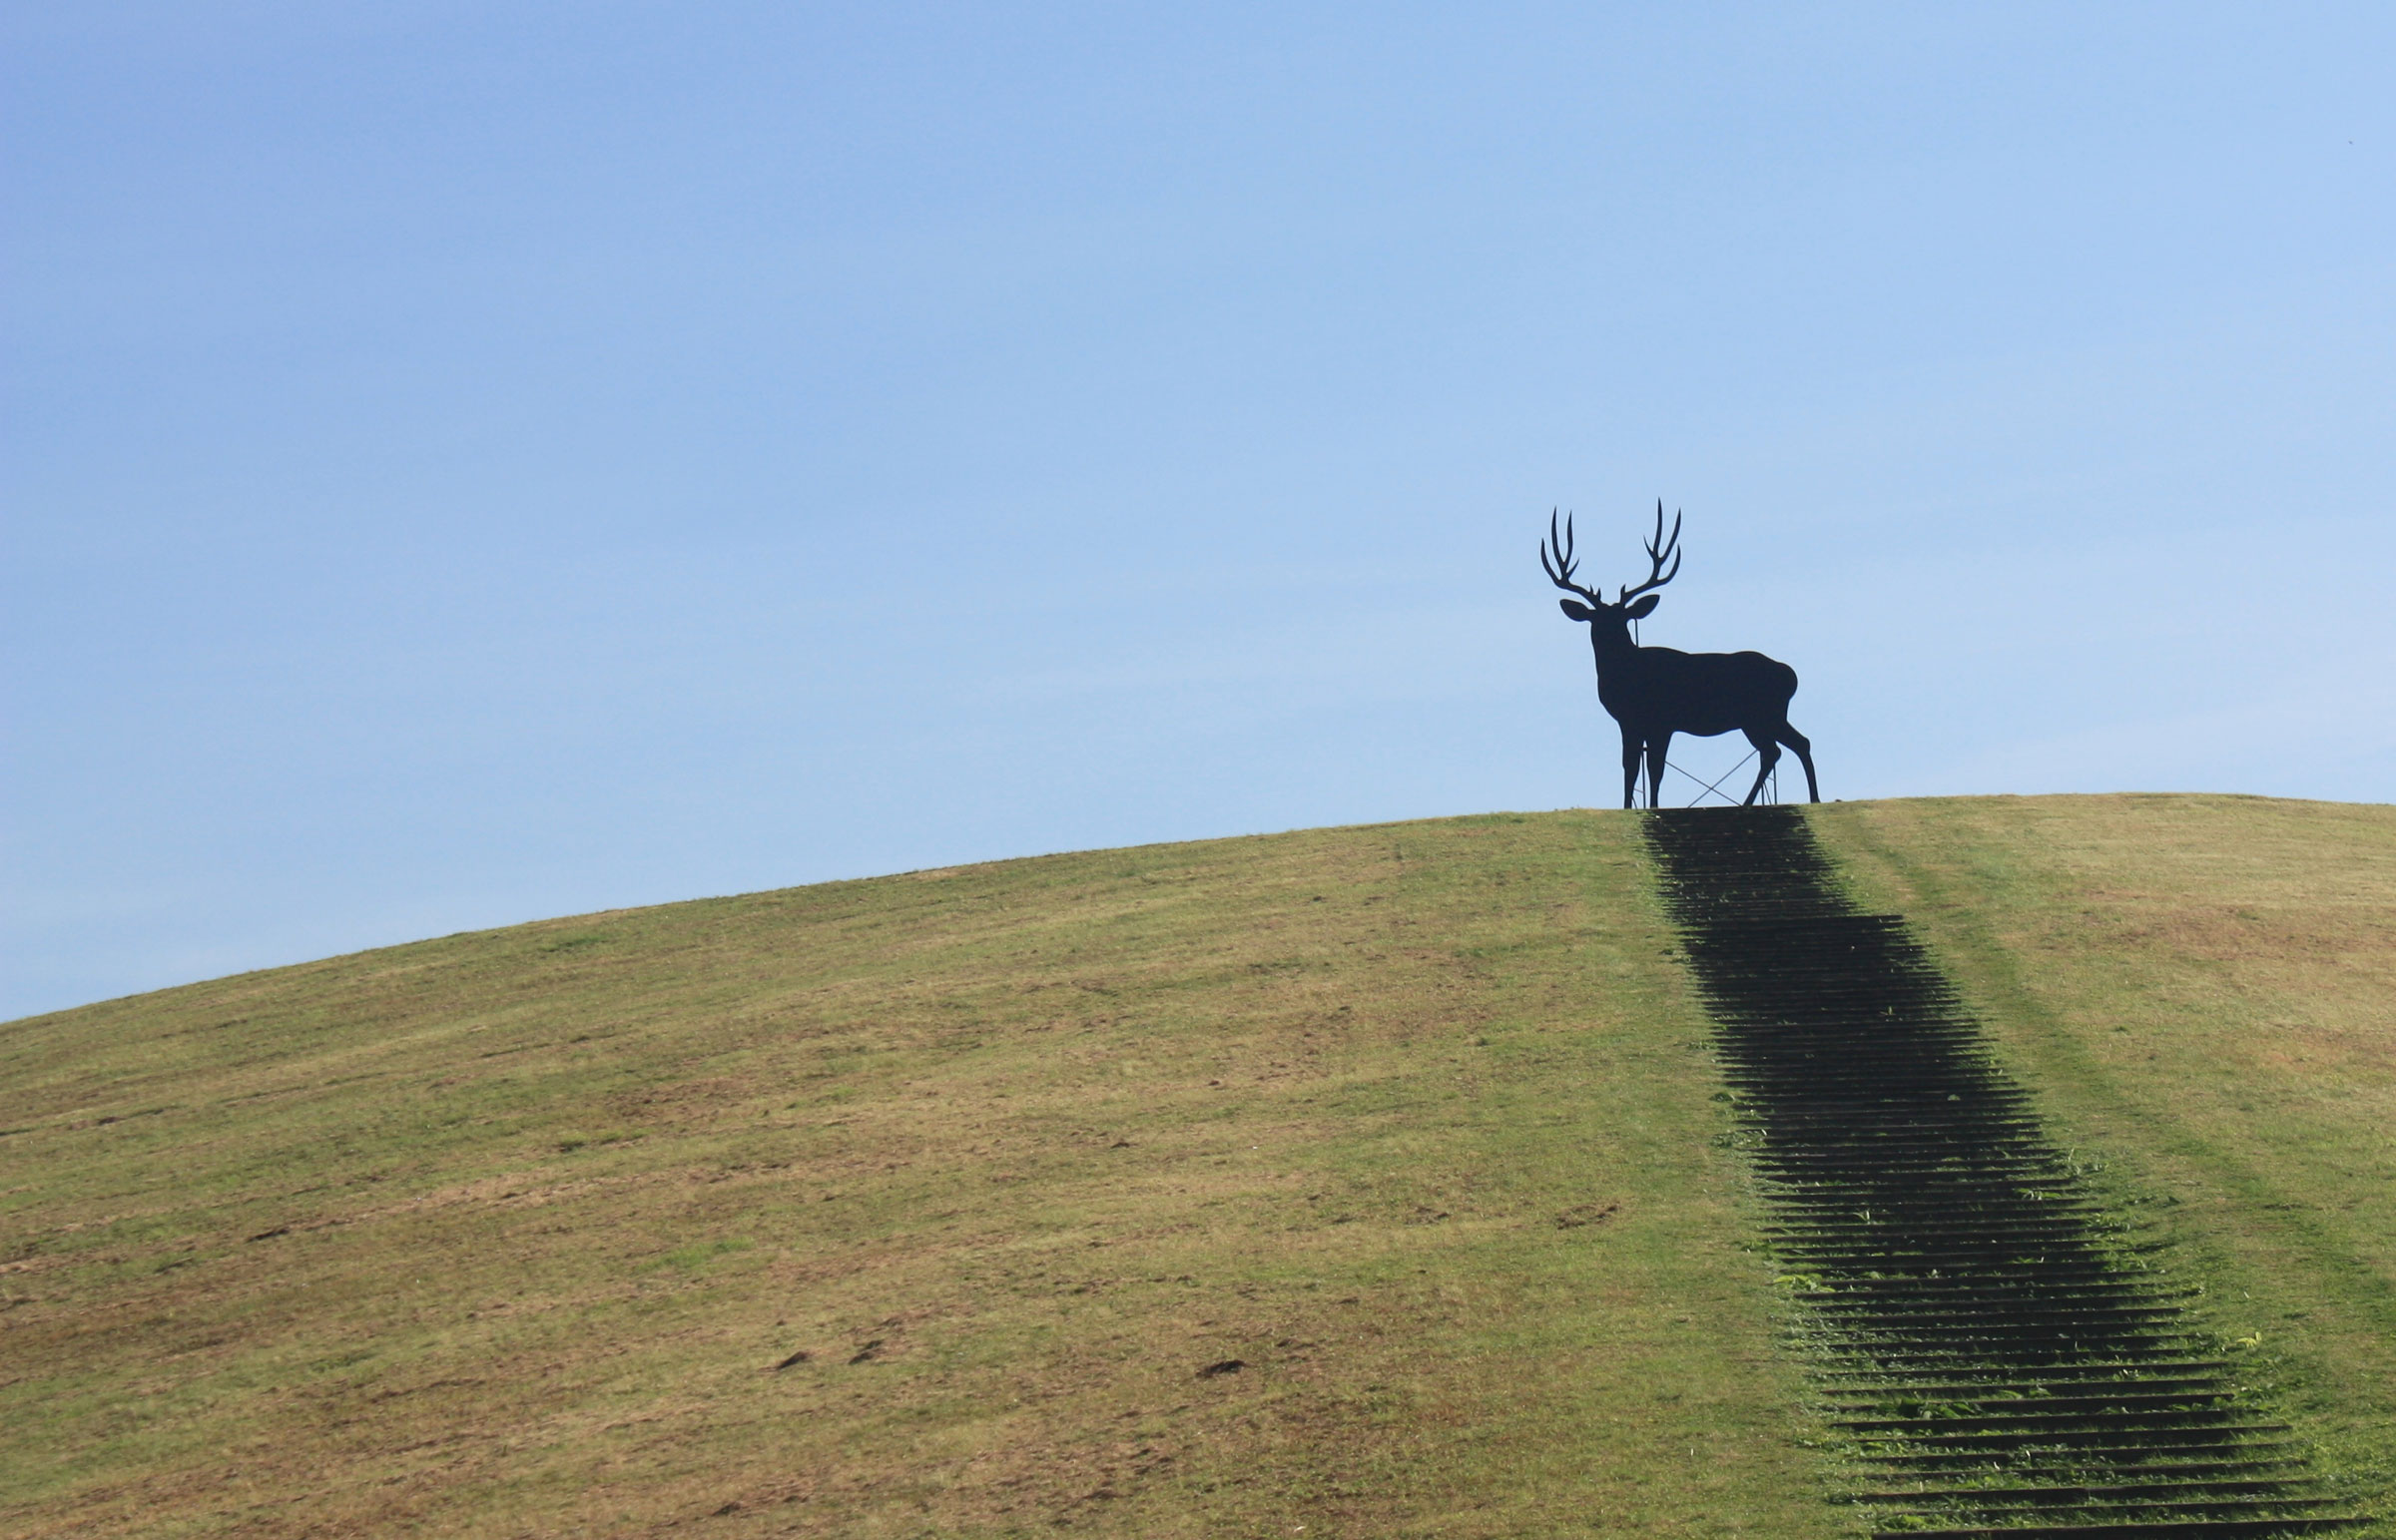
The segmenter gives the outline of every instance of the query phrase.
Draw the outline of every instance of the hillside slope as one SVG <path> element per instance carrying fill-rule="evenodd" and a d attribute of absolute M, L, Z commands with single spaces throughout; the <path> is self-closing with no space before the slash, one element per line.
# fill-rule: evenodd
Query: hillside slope
<path fill-rule="evenodd" d="M 1834 1469 L 1791 1358 L 1694 1007 L 1650 891 L 1634 816 L 1584 812 L 1470 818 L 1051 857 L 552 921 L 225 980 L 0 1026 L 1 1530 L 25 1534 L 639 1533 L 1006 1534 L 1074 1528 L 1129 1534 L 1832 1534 Z M 2062 1120 L 2154 1208 L 2326 1455 L 2381 1481 L 2396 1437 L 2396 1222 L 2387 1203 L 2396 1094 L 2396 810 L 2214 798 L 2053 798 L 1847 804 L 1819 809 L 1817 827 L 1869 896 L 1912 914 Z"/>
<path fill-rule="evenodd" d="M 2168 1242 L 2173 1273 L 2206 1290 L 2205 1310 L 2322 1455 L 2385 1515 L 2396 1515 L 2396 807 L 2191 794 L 1930 799 L 1841 804 L 1818 809 L 1814 824 L 1871 903 L 1905 913 L 1978 1008 L 2001 1053 L 2042 1096 L 2047 1117 Z"/>
<path fill-rule="evenodd" d="M 1799 1446 L 1796 1381 L 1770 1347 L 1768 1271 L 1740 1251 L 1739 1174 L 1718 1150 L 1699 1022 L 1681 998 L 1627 818 L 1486 818 L 1065 856 L 609 914 L 425 943 L 128 1000 L 9 1027 L 7 1455 L 13 1524 L 37 1532 L 618 1531 L 707 1518 L 711 1532 L 993 1533 L 1080 1525 L 1127 1533 L 1523 1532 L 1604 1516 L 1628 1530 L 1800 1534 L 1827 1527 Z"/>

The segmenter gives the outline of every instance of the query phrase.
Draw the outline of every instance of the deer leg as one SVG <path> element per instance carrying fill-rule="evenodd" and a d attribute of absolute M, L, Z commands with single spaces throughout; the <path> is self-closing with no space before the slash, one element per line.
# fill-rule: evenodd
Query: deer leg
<path fill-rule="evenodd" d="M 1644 747 L 1643 741 L 1634 735 L 1630 729 L 1624 728 L 1622 732 L 1622 762 L 1624 781 L 1623 806 L 1627 810 L 1635 806 L 1635 793 Z"/>
<path fill-rule="evenodd" d="M 1660 788 L 1665 770 L 1669 747 L 1673 734 L 1667 730 L 1649 741 L 1647 745 L 1648 807 L 1653 808 L 1660 807 Z"/>
<path fill-rule="evenodd" d="M 1775 736 L 1795 752 L 1805 771 L 1810 801 L 1820 802 L 1814 765 L 1810 756 L 1810 741 L 1784 721 L 1776 731 Z"/>
<path fill-rule="evenodd" d="M 1758 754 L 1759 768 L 1756 778 L 1741 805 L 1751 805 L 1755 803 L 1780 756 L 1779 746 L 1769 733 L 1749 730 L 1746 735 Z"/>

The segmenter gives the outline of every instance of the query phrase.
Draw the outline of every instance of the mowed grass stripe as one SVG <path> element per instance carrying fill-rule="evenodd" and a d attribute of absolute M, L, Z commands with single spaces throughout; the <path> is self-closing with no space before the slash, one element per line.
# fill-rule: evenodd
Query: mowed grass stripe
<path fill-rule="evenodd" d="M 1873 1532 L 1977 1533 L 1990 1525 L 2027 1539 L 2078 1534 L 2091 1522 L 2118 1534 L 2243 1535 L 2265 1519 L 2291 1535 L 2369 1526 L 2289 1461 L 2288 1426 L 2235 1381 L 2231 1362 L 2194 1370 L 2185 1354 L 2220 1349 L 2182 1290 L 2159 1289 L 2153 1249 L 2126 1242 L 2094 1211 L 2073 1159 L 2015 1125 L 2020 1095 L 1982 1049 L 1980 1028 L 1895 917 L 1856 911 L 1794 807 L 1659 812 L 1645 826 L 1729 1064 L 1737 1066 L 1749 1151 L 1778 1220 L 1775 1241 L 1837 1394 L 1851 1396 L 1875 1379 L 1878 1395 L 1845 1404 L 1832 1424 L 1858 1441 L 1851 1455 L 1881 1482 L 1910 1477 L 1916 1490 L 1863 1496 L 1882 1508 Z M 2202 1448 L 2242 1484 L 2155 1482 L 2156 1470 Z M 2019 1216 L 2041 1210 L 2049 1222 L 2026 1234 Z"/>
<path fill-rule="evenodd" d="M 2000 1063 L 2036 1088 L 2042 1117 L 2108 1201 L 2167 1245 L 2173 1276 L 2202 1289 L 2202 1311 L 2232 1343 L 2240 1381 L 2265 1396 L 2358 1504 L 2385 1516 L 2396 1509 L 2396 807 L 2211 794 L 1946 798 L 1823 805 L 1808 820 L 1864 907 L 1900 911 L 1966 997 Z"/>

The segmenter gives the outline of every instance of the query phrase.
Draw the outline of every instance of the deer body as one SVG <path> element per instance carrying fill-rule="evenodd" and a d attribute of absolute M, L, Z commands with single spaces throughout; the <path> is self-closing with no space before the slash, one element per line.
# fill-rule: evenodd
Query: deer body
<path fill-rule="evenodd" d="M 1744 733 L 1759 755 L 1759 771 L 1744 800 L 1754 802 L 1786 745 L 1795 751 L 1805 770 L 1810 800 L 1820 800 L 1809 741 L 1788 723 L 1787 708 L 1799 684 L 1794 669 L 1757 652 L 1690 654 L 1667 648 L 1638 646 L 1630 636 L 1629 623 L 1652 612 L 1661 597 L 1644 591 L 1667 584 L 1678 572 L 1678 519 L 1666 540 L 1659 501 L 1655 537 L 1647 543 L 1652 573 L 1640 586 L 1621 588 L 1615 603 L 1571 581 L 1574 565 L 1569 527 L 1558 541 L 1551 516 L 1550 542 L 1556 547 L 1553 566 L 1543 544 L 1540 559 L 1552 582 L 1590 602 L 1560 601 L 1564 615 L 1589 626 L 1600 702 L 1621 728 L 1625 808 L 1633 806 L 1642 764 L 1647 773 L 1647 806 L 1657 806 L 1671 739 L 1678 733 L 1708 738 L 1735 730 Z"/>

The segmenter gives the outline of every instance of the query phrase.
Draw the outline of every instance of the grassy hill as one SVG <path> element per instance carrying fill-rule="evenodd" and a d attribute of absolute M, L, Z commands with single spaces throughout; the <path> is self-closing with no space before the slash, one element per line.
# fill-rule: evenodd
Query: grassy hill
<path fill-rule="evenodd" d="M 1041 858 L 543 922 L 213 982 L 0 1026 L 0 1534 L 1010 1534 L 1072 1529 L 1140 1535 L 1839 1534 L 1838 1459 L 1775 1328 L 1781 1307 L 1687 985 L 1650 890 L 1634 816 L 1581 812 L 1478 817 Z M 1869 900 L 1913 915 L 2067 1133 L 2177 1243 L 2173 1260 L 2326 1457 L 2371 1491 L 2396 1475 L 2396 810 L 2207 796 L 1854 802 L 1817 809 L 1817 828 Z"/>

